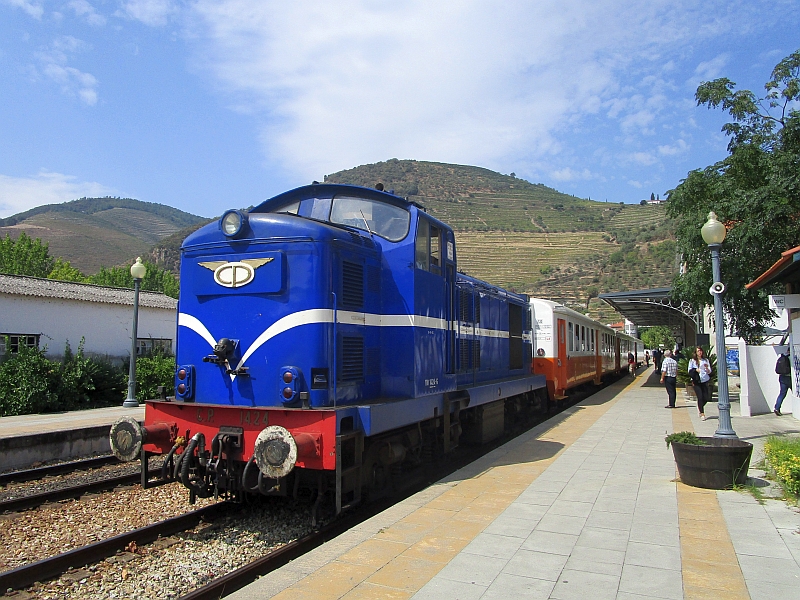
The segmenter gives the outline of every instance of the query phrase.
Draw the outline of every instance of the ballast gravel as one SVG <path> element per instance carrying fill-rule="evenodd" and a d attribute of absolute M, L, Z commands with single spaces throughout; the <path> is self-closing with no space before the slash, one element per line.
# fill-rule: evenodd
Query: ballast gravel
<path fill-rule="evenodd" d="M 142 599 L 177 598 L 270 552 L 312 531 L 308 505 L 295 505 L 283 498 L 264 498 L 210 524 L 201 524 L 191 531 L 161 539 L 144 547 L 130 547 L 128 552 L 121 553 L 98 564 L 71 571 L 57 580 L 41 583 L 17 594 L 15 600 L 30 598 L 55 599 L 133 598 Z"/>

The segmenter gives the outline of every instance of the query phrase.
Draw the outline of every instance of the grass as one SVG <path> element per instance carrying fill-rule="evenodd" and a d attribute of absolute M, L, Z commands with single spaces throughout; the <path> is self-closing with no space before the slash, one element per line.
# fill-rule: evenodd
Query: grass
<path fill-rule="evenodd" d="M 800 496 L 800 438 L 785 436 L 770 436 L 767 440 L 764 447 L 767 471 L 779 481 L 787 495 L 795 500 Z"/>

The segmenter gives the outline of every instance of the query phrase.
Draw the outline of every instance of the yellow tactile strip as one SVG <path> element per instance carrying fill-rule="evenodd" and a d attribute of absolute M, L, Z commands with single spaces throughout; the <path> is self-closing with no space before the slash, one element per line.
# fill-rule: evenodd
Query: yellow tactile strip
<path fill-rule="evenodd" d="M 274 596 L 278 600 L 310 599 L 319 600 L 342 598 L 348 600 L 374 598 L 398 599 L 409 598 L 431 580 L 439 571 L 492 522 L 568 447 L 617 401 L 623 391 L 619 386 L 612 386 L 558 417 L 527 434 L 529 439 L 508 451 L 477 476 L 461 481 L 413 512 Z"/>
<path fill-rule="evenodd" d="M 709 600 L 723 597 L 727 600 L 749 600 L 750 596 L 728 532 L 725 520 L 714 490 L 691 487 L 678 482 L 677 491 L 684 600 Z M 672 410 L 674 431 L 695 431 L 688 412 L 694 408 Z"/>

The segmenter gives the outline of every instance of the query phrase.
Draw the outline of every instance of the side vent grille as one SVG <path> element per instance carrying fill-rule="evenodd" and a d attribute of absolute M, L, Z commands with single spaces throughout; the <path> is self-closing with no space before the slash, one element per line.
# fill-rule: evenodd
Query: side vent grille
<path fill-rule="evenodd" d="M 458 339 L 459 362 L 459 366 L 460 370 L 465 370 L 469 369 L 470 347 L 470 341 L 465 339 Z"/>
<path fill-rule="evenodd" d="M 364 269 L 363 265 L 347 261 L 342 261 L 342 306 L 357 308 L 363 307 L 364 301 Z"/>
<path fill-rule="evenodd" d="M 343 381 L 357 381 L 363 379 L 364 375 L 364 345 L 363 338 L 346 336 L 342 338 L 342 359 L 340 365 L 340 379 Z"/>
<path fill-rule="evenodd" d="M 480 340 L 472 340 L 472 368 L 476 370 L 480 370 Z"/>
<path fill-rule="evenodd" d="M 375 242 L 371 239 L 353 232 L 349 232 L 352 242 L 358 245 L 374 249 L 376 246 Z"/>

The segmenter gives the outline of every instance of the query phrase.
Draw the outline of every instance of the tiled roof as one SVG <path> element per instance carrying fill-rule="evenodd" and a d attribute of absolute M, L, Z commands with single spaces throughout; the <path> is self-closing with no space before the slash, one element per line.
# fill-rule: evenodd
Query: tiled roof
<path fill-rule="evenodd" d="M 800 261 L 800 245 L 782 253 L 781 258 L 777 261 L 766 271 L 753 281 L 744 286 L 750 290 L 757 290 L 766 285 L 775 281 L 782 281 L 792 274 L 796 280 L 797 276 L 796 272 L 798 267 L 797 262 Z"/>
<path fill-rule="evenodd" d="M 23 276 L 0 274 L 0 294 L 16 295 L 115 304 L 132 306 L 134 294 L 132 289 L 117 288 Z M 143 307 L 169 309 L 176 310 L 178 301 L 161 293 L 141 291 L 139 298 L 139 305 Z"/>

